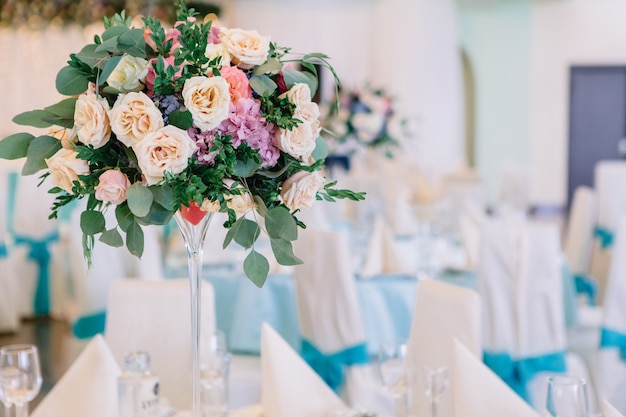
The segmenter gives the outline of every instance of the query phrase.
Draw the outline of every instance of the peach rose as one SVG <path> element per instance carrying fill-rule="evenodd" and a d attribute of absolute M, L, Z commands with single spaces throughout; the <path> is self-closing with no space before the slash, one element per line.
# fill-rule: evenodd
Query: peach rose
<path fill-rule="evenodd" d="M 126 194 L 126 190 L 130 187 L 131 183 L 126 175 L 120 171 L 115 169 L 111 169 L 106 171 L 99 176 L 99 183 L 95 188 L 95 198 L 104 202 L 109 202 L 116 205 L 119 205 L 127 199 Z"/>
<path fill-rule="evenodd" d="M 282 94 L 279 98 L 288 97 L 289 102 L 299 106 L 303 103 L 307 103 L 311 102 L 312 95 L 311 94 L 310 87 L 305 83 L 295 83 L 290 90 Z"/>
<path fill-rule="evenodd" d="M 230 100 L 229 85 L 223 77 L 218 76 L 209 78 L 201 76 L 186 79 L 182 93 L 185 106 L 190 112 L 196 126 L 203 130 L 211 130 L 228 117 Z"/>
<path fill-rule="evenodd" d="M 309 123 L 302 122 L 290 130 L 286 129 L 278 129 L 275 138 L 275 144 L 279 149 L 306 164 L 310 163 L 312 153 L 315 149 L 319 126 Z"/>
<path fill-rule="evenodd" d="M 78 152 L 71 150 L 62 148 L 54 154 L 51 158 L 45 159 L 47 165 L 50 173 L 50 177 L 53 185 L 58 187 L 70 193 L 72 192 L 73 184 L 74 181 L 80 181 L 77 175 L 83 175 L 89 173 L 89 168 L 88 161 L 77 158 Z"/>
<path fill-rule="evenodd" d="M 145 178 L 148 185 L 153 185 L 162 180 L 166 172 L 177 174 L 181 172 L 187 167 L 189 159 L 196 148 L 195 142 L 189 136 L 186 131 L 172 125 L 168 125 L 160 129 L 145 136 L 142 141 L 138 142 L 133 148 L 137 157 L 139 166 Z"/>
<path fill-rule="evenodd" d="M 209 42 L 205 51 L 205 55 L 210 61 L 214 59 L 221 55 L 220 67 L 230 66 L 231 59 L 230 55 L 226 49 L 223 44 L 219 43 L 215 44 Z"/>
<path fill-rule="evenodd" d="M 240 184 L 234 189 L 241 190 L 245 190 L 242 194 L 232 195 L 226 195 L 225 198 L 228 208 L 232 209 L 239 215 L 244 214 L 250 210 L 255 208 L 256 205 L 251 194 Z M 234 181 L 230 179 L 222 180 L 228 187 L 232 189 L 232 185 Z"/>
<path fill-rule="evenodd" d="M 223 67 L 220 72 L 222 77 L 226 80 L 229 85 L 230 100 L 234 105 L 241 98 L 252 98 L 252 91 L 246 74 L 237 67 Z"/>
<path fill-rule="evenodd" d="M 204 199 L 201 207 L 200 208 L 202 211 L 210 213 L 215 213 L 220 212 L 220 203 L 217 201 L 212 201 L 208 199 Z"/>
<path fill-rule="evenodd" d="M 287 179 L 282 185 L 280 194 L 283 202 L 291 211 L 304 208 L 310 208 L 316 200 L 317 192 L 323 187 L 325 180 L 323 176 L 317 171 L 311 172 L 303 171 L 299 171 Z"/>
<path fill-rule="evenodd" d="M 78 138 L 76 132 L 76 126 L 70 129 L 62 127 L 54 126 L 48 130 L 48 135 L 56 138 L 60 140 L 63 148 L 73 150 L 78 141 Z"/>
<path fill-rule="evenodd" d="M 133 146 L 140 142 L 147 134 L 154 132 L 163 127 L 164 123 L 161 113 L 149 97 L 145 94 L 141 92 L 132 92 L 127 94 L 123 94 L 118 97 L 110 113 L 111 125 L 112 130 L 120 141 L 127 146 Z"/>
<path fill-rule="evenodd" d="M 218 36 L 221 42 L 232 57 L 232 63 L 244 69 L 249 69 L 262 64 L 267 60 L 267 56 L 269 52 L 270 42 L 269 38 L 261 36 L 257 31 L 248 31 L 236 28 L 237 29 L 223 29 Z"/>
<path fill-rule="evenodd" d="M 107 78 L 107 82 L 109 86 L 123 93 L 138 91 L 142 89 L 148 72 L 148 62 L 144 59 L 128 55 L 124 55 L 115 68 Z"/>
<path fill-rule="evenodd" d="M 109 141 L 111 134 L 111 128 L 109 116 L 110 107 L 105 99 L 94 94 L 83 94 L 79 96 L 75 106 L 74 121 L 77 137 L 84 145 L 91 145 L 96 149 L 102 147 Z"/>

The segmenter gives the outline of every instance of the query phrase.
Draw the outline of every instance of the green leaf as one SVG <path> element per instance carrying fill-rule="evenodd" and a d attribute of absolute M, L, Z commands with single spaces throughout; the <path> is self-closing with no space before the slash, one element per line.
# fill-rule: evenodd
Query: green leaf
<path fill-rule="evenodd" d="M 42 169 L 46 169 L 47 165 L 45 159 L 53 156 L 57 151 L 61 149 L 61 142 L 57 139 L 53 137 L 43 135 L 45 136 L 40 136 L 32 140 L 28 148 L 27 155 L 27 159 L 22 169 L 22 175 L 30 175 L 36 173 Z"/>
<path fill-rule="evenodd" d="M 106 51 L 102 51 L 96 52 L 98 45 L 94 44 L 89 44 L 84 47 L 77 55 L 76 53 L 76 58 L 93 68 L 100 67 L 104 59 L 108 58 L 111 55 Z"/>
<path fill-rule="evenodd" d="M 142 256 L 144 248 L 144 234 L 141 226 L 136 222 L 132 222 L 128 228 L 126 232 L 126 245 L 130 253 L 140 258 Z"/>
<path fill-rule="evenodd" d="M 148 215 L 153 201 L 153 195 L 146 185 L 136 183 L 127 188 L 127 202 L 131 212 L 137 217 L 143 217 Z"/>
<path fill-rule="evenodd" d="M 170 186 L 163 185 L 159 186 L 149 186 L 148 189 L 152 192 L 154 201 L 166 209 L 172 211 L 174 210 L 174 189 Z"/>
<path fill-rule="evenodd" d="M 61 94 L 71 96 L 80 94 L 87 90 L 89 82 L 88 78 L 81 72 L 77 69 L 69 66 L 66 66 L 59 71 L 56 78 L 56 89 Z"/>
<path fill-rule="evenodd" d="M 243 218 L 243 220 L 235 235 L 234 240 L 241 246 L 247 249 L 251 247 L 260 235 L 260 228 L 257 223 L 251 220 Z"/>
<path fill-rule="evenodd" d="M 295 70 L 286 69 L 282 71 L 285 83 L 287 88 L 291 88 L 294 84 L 299 83 L 304 83 L 309 85 L 312 97 L 317 89 L 317 80 L 313 75 L 308 73 Z"/>
<path fill-rule="evenodd" d="M 135 222 L 135 218 L 129 208 L 127 204 L 123 204 L 117 206 L 115 210 L 116 219 L 122 231 L 127 232 L 130 225 Z"/>
<path fill-rule="evenodd" d="M 281 70 L 283 64 L 276 58 L 269 58 L 265 63 L 255 68 L 254 73 L 255 75 L 259 75 L 267 73 L 275 73 Z"/>
<path fill-rule="evenodd" d="M 103 32 L 102 36 L 102 40 L 105 41 L 112 38 L 117 37 L 121 35 L 129 30 L 127 27 L 123 26 L 113 26 Z"/>
<path fill-rule="evenodd" d="M 108 79 L 108 78 L 117 66 L 121 59 L 121 56 L 113 56 L 106 62 L 101 72 L 98 77 L 98 84 L 101 85 L 105 83 Z"/>
<path fill-rule="evenodd" d="M 244 217 L 240 217 L 242 218 L 237 219 L 229 229 L 225 237 L 223 245 L 223 249 L 225 249 L 231 242 L 234 238 L 237 233 L 239 228 L 241 225 L 244 219 Z"/>
<path fill-rule="evenodd" d="M 35 137 L 29 133 L 16 133 L 5 138 L 0 141 L 0 158 L 12 160 L 21 158 L 26 156 L 30 144 Z"/>
<path fill-rule="evenodd" d="M 191 112 L 187 111 L 181 111 L 177 109 L 172 112 L 169 116 L 169 124 L 180 128 L 181 129 L 186 130 L 192 126 L 193 122 L 192 116 Z"/>
<path fill-rule="evenodd" d="M 322 160 L 326 158 L 328 156 L 329 150 L 328 144 L 326 141 L 322 136 L 318 136 L 316 140 L 316 145 L 314 150 L 312 153 L 312 158 L 316 161 Z"/>
<path fill-rule="evenodd" d="M 138 222 L 143 225 L 164 225 L 168 224 L 171 220 L 174 214 L 174 212 L 165 208 L 159 204 L 153 203 L 147 216 L 145 216 L 137 219 Z"/>
<path fill-rule="evenodd" d="M 292 243 L 284 239 L 279 239 L 271 238 L 270 240 L 273 253 L 278 263 L 282 265 L 289 266 L 298 265 L 303 263 L 303 261 L 294 255 L 293 250 Z"/>
<path fill-rule="evenodd" d="M 52 126 L 54 124 L 51 122 L 46 120 L 47 118 L 54 117 L 54 114 L 44 110 L 35 110 L 31 111 L 28 111 L 17 115 L 11 120 L 15 123 L 21 125 L 26 125 L 35 127 L 40 128 L 44 128 Z"/>
<path fill-rule="evenodd" d="M 271 94 L 277 89 L 277 85 L 271 78 L 266 75 L 257 75 L 250 78 L 249 82 L 252 89 L 258 94 L 262 96 L 266 94 Z"/>
<path fill-rule="evenodd" d="M 265 217 L 268 211 L 267 207 L 264 201 L 260 196 L 254 194 L 253 199 L 257 206 L 256 211 L 263 217 Z"/>
<path fill-rule="evenodd" d="M 269 263 L 265 257 L 259 253 L 252 249 L 244 261 L 244 271 L 249 279 L 258 287 L 261 288 L 265 282 L 267 278 L 269 271 Z"/>
<path fill-rule="evenodd" d="M 124 33 L 119 36 L 118 41 L 118 48 L 123 52 L 136 57 L 145 58 L 145 45 L 144 34 L 142 29 L 131 29 Z"/>
<path fill-rule="evenodd" d="M 240 160 L 236 160 L 233 167 L 235 176 L 244 177 L 248 177 L 252 176 L 257 169 L 261 166 L 262 162 L 257 162 L 251 158 L 245 163 Z"/>
<path fill-rule="evenodd" d="M 68 98 L 50 106 L 44 108 L 45 111 L 59 117 L 66 118 L 72 118 L 73 121 L 75 110 L 75 106 L 78 98 Z"/>
<path fill-rule="evenodd" d="M 118 38 L 119 37 L 115 36 L 108 39 L 98 46 L 95 50 L 95 52 L 100 53 L 105 51 L 108 52 L 114 53 L 118 52 Z"/>
<path fill-rule="evenodd" d="M 94 210 L 87 210 L 81 213 L 80 221 L 80 225 L 82 232 L 86 235 L 94 235 L 101 232 L 105 231 L 105 219 L 103 215 L 100 211 Z"/>
<path fill-rule="evenodd" d="M 123 239 L 117 228 L 112 228 L 114 229 L 104 231 L 99 239 L 103 243 L 113 247 L 119 247 L 123 246 Z"/>
<path fill-rule="evenodd" d="M 281 238 L 290 241 L 297 239 L 297 225 L 294 218 L 290 213 L 288 209 L 282 206 L 279 206 L 269 209 L 265 217 L 265 224 L 267 232 L 271 238 Z"/>

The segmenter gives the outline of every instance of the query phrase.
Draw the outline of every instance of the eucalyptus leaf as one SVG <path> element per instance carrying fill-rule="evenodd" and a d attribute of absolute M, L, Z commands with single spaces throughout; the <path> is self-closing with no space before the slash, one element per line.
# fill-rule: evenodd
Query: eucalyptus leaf
<path fill-rule="evenodd" d="M 143 30 L 139 29 L 131 29 L 126 32 L 120 35 L 118 39 L 118 47 L 120 51 L 136 57 L 145 58 L 145 43 L 144 34 Z"/>
<path fill-rule="evenodd" d="M 297 225 L 295 220 L 287 208 L 280 205 L 269 210 L 265 216 L 265 224 L 267 232 L 271 238 L 281 238 L 290 241 L 297 240 Z"/>
<path fill-rule="evenodd" d="M 84 47 L 76 56 L 79 60 L 83 62 L 89 66 L 93 68 L 101 66 L 102 62 L 110 56 L 107 51 L 102 51 L 96 52 L 98 45 L 94 44 L 89 44 Z"/>
<path fill-rule="evenodd" d="M 128 228 L 126 232 L 126 245 L 130 253 L 140 258 L 142 256 L 144 248 L 144 234 L 141 226 L 136 222 L 132 222 Z"/>
<path fill-rule="evenodd" d="M 259 75 L 251 77 L 249 81 L 251 88 L 258 94 L 262 96 L 266 94 L 271 94 L 277 89 L 277 85 L 269 76 L 262 74 L 264 75 Z"/>
<path fill-rule="evenodd" d="M 27 159 L 22 169 L 22 175 L 30 175 L 36 173 L 42 169 L 46 169 L 47 165 L 45 159 L 52 157 L 57 151 L 61 149 L 61 142 L 57 139 L 53 137 L 43 135 L 45 136 L 40 136 L 32 140 L 28 148 L 27 155 L 26 154 Z"/>
<path fill-rule="evenodd" d="M 257 287 L 261 288 L 264 284 L 267 278 L 269 271 L 269 263 L 265 257 L 259 253 L 253 250 L 252 249 L 245 259 L 243 264 L 244 270 L 247 276 Z"/>
<path fill-rule="evenodd" d="M 235 176 L 244 177 L 248 177 L 252 176 L 257 169 L 261 166 L 262 162 L 256 162 L 253 158 L 249 158 L 247 164 L 240 160 L 236 160 L 233 167 Z"/>
<path fill-rule="evenodd" d="M 99 239 L 103 243 L 113 247 L 120 247 L 124 245 L 123 239 L 117 228 L 112 228 L 114 229 L 104 231 Z"/>
<path fill-rule="evenodd" d="M 275 73 L 281 70 L 282 64 L 277 58 L 273 57 L 274 58 L 270 58 L 264 63 L 255 68 L 254 73 L 255 75 L 259 75 L 267 73 Z"/>
<path fill-rule="evenodd" d="M 239 227 L 241 227 L 241 225 L 245 217 L 241 217 L 235 221 L 226 234 L 223 244 L 223 249 L 225 249 L 231 242 L 234 238 L 238 231 Z"/>
<path fill-rule="evenodd" d="M 111 39 L 115 37 L 118 37 L 129 30 L 127 27 L 123 26 L 119 25 L 121 26 L 113 26 L 104 31 L 104 32 L 101 37 L 102 37 L 103 42 L 104 41 Z"/>
<path fill-rule="evenodd" d="M 26 125 L 41 128 L 51 127 L 53 123 L 47 120 L 47 118 L 54 117 L 54 114 L 44 110 L 34 110 L 18 114 L 11 120 L 15 123 L 21 125 Z"/>
<path fill-rule="evenodd" d="M 64 118 L 71 118 L 73 119 L 75 111 L 75 106 L 78 98 L 68 98 L 50 106 L 45 107 L 44 110 L 56 116 Z"/>
<path fill-rule="evenodd" d="M 294 255 L 291 242 L 284 239 L 271 238 L 270 241 L 272 250 L 277 261 L 280 265 L 289 266 L 298 265 L 303 263 L 303 261 Z"/>
<path fill-rule="evenodd" d="M 317 82 L 313 82 L 314 78 L 308 77 L 305 72 L 294 70 L 286 69 L 282 71 L 285 83 L 287 88 L 291 88 L 294 84 L 299 83 L 305 83 L 310 87 L 311 95 L 314 95 L 317 88 Z"/>
<path fill-rule="evenodd" d="M 66 66 L 61 69 L 57 75 L 55 83 L 57 91 L 61 94 L 69 96 L 80 94 L 87 90 L 89 83 L 88 77 L 77 69 L 69 66 Z"/>
<path fill-rule="evenodd" d="M 329 150 L 328 144 L 325 139 L 321 136 L 318 136 L 316 140 L 316 145 L 314 150 L 311 155 L 315 162 L 316 161 L 322 160 L 324 159 L 328 156 Z"/>
<path fill-rule="evenodd" d="M 135 222 L 135 217 L 130 210 L 127 204 L 121 204 L 116 207 L 115 212 L 117 222 L 122 231 L 127 232 L 128 228 Z"/>
<path fill-rule="evenodd" d="M 108 39 L 99 45 L 98 46 L 95 50 L 95 52 L 100 53 L 106 51 L 106 52 L 115 53 L 119 52 L 118 47 L 117 49 L 118 42 L 118 38 L 119 37 L 115 36 Z"/>
<path fill-rule="evenodd" d="M 254 194 L 253 199 L 256 204 L 257 205 L 256 210 L 262 217 L 265 217 L 268 211 L 267 207 L 264 201 L 260 196 Z"/>
<path fill-rule="evenodd" d="M 86 235 L 94 235 L 101 232 L 105 231 L 105 219 L 103 215 L 100 211 L 94 210 L 87 210 L 82 212 L 80 218 L 80 223 L 81 231 Z"/>
<path fill-rule="evenodd" d="M 29 133 L 23 133 L 16 133 L 5 138 L 0 141 L 0 158 L 12 160 L 21 158 L 27 155 L 28 148 L 35 136 Z"/>
<path fill-rule="evenodd" d="M 177 109 L 170 113 L 169 118 L 169 124 L 180 128 L 181 129 L 186 130 L 190 128 L 193 124 L 193 120 L 191 112 L 187 111 L 181 111 Z"/>
<path fill-rule="evenodd" d="M 108 59 L 98 77 L 98 84 L 101 85 L 105 83 L 108 79 L 108 78 L 117 66 L 121 59 L 121 56 L 114 56 Z"/>
<path fill-rule="evenodd" d="M 63 117 L 50 114 L 50 115 L 44 118 L 44 120 L 52 125 L 60 126 L 63 127 L 68 128 L 72 128 L 74 125 L 74 120 L 73 115 L 69 117 Z"/>
<path fill-rule="evenodd" d="M 257 223 L 251 220 L 243 218 L 243 220 L 234 237 L 234 240 L 241 246 L 247 249 L 251 247 L 260 235 L 260 228 Z"/>
<path fill-rule="evenodd" d="M 127 202 L 131 212 L 137 217 L 143 217 L 148 215 L 153 201 L 153 195 L 146 185 L 136 183 L 127 188 Z"/>
<path fill-rule="evenodd" d="M 171 220 L 174 214 L 174 212 L 165 208 L 156 202 L 151 205 L 149 213 L 145 216 L 136 219 L 141 225 L 164 225 L 168 224 Z"/>
<path fill-rule="evenodd" d="M 149 186 L 148 189 L 152 192 L 153 196 L 153 200 L 164 208 L 171 211 L 174 210 L 174 191 L 171 186 L 163 185 L 158 186 Z"/>

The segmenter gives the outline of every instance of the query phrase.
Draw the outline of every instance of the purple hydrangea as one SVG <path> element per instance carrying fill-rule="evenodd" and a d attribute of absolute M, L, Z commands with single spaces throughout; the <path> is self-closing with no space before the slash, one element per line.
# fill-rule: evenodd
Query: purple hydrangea
<path fill-rule="evenodd" d="M 182 105 L 178 97 L 174 95 L 168 95 L 166 96 L 154 96 L 152 99 L 163 115 L 164 123 L 168 124 L 169 119 L 169 115 L 175 110 L 179 109 Z"/>

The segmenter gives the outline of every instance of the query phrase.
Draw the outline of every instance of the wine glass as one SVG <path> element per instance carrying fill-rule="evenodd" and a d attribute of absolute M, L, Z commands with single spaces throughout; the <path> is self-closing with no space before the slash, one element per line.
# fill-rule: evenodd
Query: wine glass
<path fill-rule="evenodd" d="M 585 379 L 568 376 L 558 375 L 548 377 L 548 382 L 546 407 L 549 414 L 554 417 L 587 417 L 589 413 L 589 407 L 587 393 L 587 384 Z"/>
<path fill-rule="evenodd" d="M 403 417 L 407 415 L 408 392 L 414 385 L 416 378 L 415 368 L 407 362 L 408 346 L 407 342 L 398 342 L 396 343 L 383 343 L 380 348 L 378 358 L 378 368 L 380 380 L 385 387 L 394 397 L 396 401 L 396 417 Z"/>
<path fill-rule="evenodd" d="M 34 399 L 40 390 L 42 382 L 39 360 L 38 350 L 36 346 L 25 344 L 9 345 L 0 349 L 0 386 L 6 400 L 15 405 L 16 411 L 16 417 L 28 417 L 28 403 Z"/>
<path fill-rule="evenodd" d="M 440 366 L 423 366 L 423 374 L 424 392 L 430 403 L 431 417 L 437 417 L 438 405 L 441 397 L 447 389 L 449 382 L 449 374 L 448 367 L 444 365 Z"/>
<path fill-rule="evenodd" d="M 12 404 L 6 399 L 2 390 L 2 388 L 0 385 L 0 402 L 2 403 L 3 407 L 3 412 L 4 412 L 3 416 L 8 417 L 10 417 L 11 406 Z"/>

